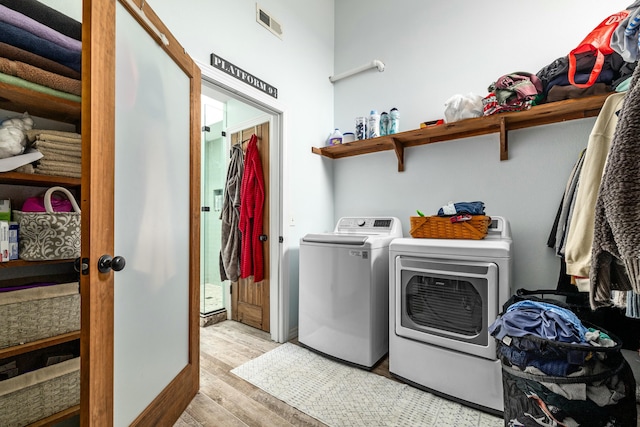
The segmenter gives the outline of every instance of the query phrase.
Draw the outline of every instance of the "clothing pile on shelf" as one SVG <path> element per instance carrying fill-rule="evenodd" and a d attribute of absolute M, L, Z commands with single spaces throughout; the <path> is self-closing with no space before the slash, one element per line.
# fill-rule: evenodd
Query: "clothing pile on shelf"
<path fill-rule="evenodd" d="M 604 62 L 600 64 L 595 50 L 575 50 L 568 54 L 556 59 L 541 69 L 535 74 L 523 71 L 510 72 L 501 76 L 488 86 L 488 94 L 480 99 L 472 101 L 475 108 L 469 109 L 477 112 L 473 117 L 487 116 L 500 113 L 525 111 L 536 105 L 569 99 L 586 97 L 595 95 L 626 91 L 639 58 L 640 16 L 640 0 L 638 0 L 616 15 L 627 16 L 615 28 L 609 42 L 611 53 L 603 52 Z M 446 104 L 450 116 L 455 116 L 458 111 L 450 106 L 448 100 Z M 575 58 L 575 70 L 571 63 Z"/>
<path fill-rule="evenodd" d="M 483 115 L 490 115 L 503 112 L 524 111 L 529 109 L 534 103 L 538 95 L 543 89 L 542 84 L 536 75 L 525 72 L 518 72 L 502 76 L 489 86 L 489 93 L 483 100 Z"/>
<path fill-rule="evenodd" d="M 521 300 L 514 296 L 505 306 L 505 310 L 489 328 L 489 332 L 497 341 L 497 355 L 501 362 L 504 394 L 504 415 L 505 425 L 521 426 L 538 425 L 557 425 L 572 426 L 587 425 L 610 426 L 635 426 L 637 415 L 635 392 L 635 379 L 628 363 L 620 352 L 621 344 L 618 338 L 598 328 L 588 327 L 568 308 L 559 303 L 534 298 Z"/>
<path fill-rule="evenodd" d="M 81 178 L 81 135 L 76 133 L 52 130 L 45 130 L 35 129 L 26 132 L 29 141 L 32 147 L 40 151 L 43 155 L 34 168 L 33 172 L 37 174 L 61 176 L 76 178 Z"/>
<path fill-rule="evenodd" d="M 0 82 L 29 89 L 74 101 L 80 101 L 81 87 L 80 77 L 81 63 L 81 23 L 35 0 L 0 0 Z"/>

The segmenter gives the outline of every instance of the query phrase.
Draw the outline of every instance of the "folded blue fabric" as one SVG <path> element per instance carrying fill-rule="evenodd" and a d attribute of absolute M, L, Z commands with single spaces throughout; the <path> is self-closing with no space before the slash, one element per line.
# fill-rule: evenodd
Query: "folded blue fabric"
<path fill-rule="evenodd" d="M 453 208 L 452 208 L 450 204 L 439 209 L 437 215 L 440 216 L 446 216 L 466 213 L 472 215 L 485 215 L 484 203 L 480 201 L 475 201 L 473 202 L 461 202 L 453 203 Z M 455 213 L 452 209 L 455 208 Z"/>
<path fill-rule="evenodd" d="M 81 69 L 81 53 L 63 47 L 50 41 L 37 36 L 27 31 L 9 24 L 0 21 L 0 42 L 5 43 L 57 62 L 79 72 Z"/>

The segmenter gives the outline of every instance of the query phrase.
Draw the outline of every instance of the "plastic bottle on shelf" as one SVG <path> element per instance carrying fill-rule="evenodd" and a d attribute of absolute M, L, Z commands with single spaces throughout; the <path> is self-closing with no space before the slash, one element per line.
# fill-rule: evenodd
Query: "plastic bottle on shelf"
<path fill-rule="evenodd" d="M 387 112 L 382 112 L 380 116 L 380 136 L 384 136 L 389 134 L 389 116 Z"/>
<path fill-rule="evenodd" d="M 371 110 L 368 121 L 368 133 L 367 138 L 374 138 L 380 136 L 380 116 L 376 110 Z"/>
<path fill-rule="evenodd" d="M 355 134 L 356 140 L 363 140 L 367 138 L 367 118 L 363 116 L 359 116 L 361 117 L 356 117 L 355 122 L 355 130 L 356 130 Z"/>
<path fill-rule="evenodd" d="M 398 110 L 395 107 L 390 110 L 389 117 L 389 123 L 388 130 L 387 134 L 394 134 L 399 132 L 399 119 L 400 115 Z"/>
<path fill-rule="evenodd" d="M 336 129 L 329 135 L 328 141 L 328 145 L 338 145 L 342 144 L 342 134 L 337 127 Z"/>

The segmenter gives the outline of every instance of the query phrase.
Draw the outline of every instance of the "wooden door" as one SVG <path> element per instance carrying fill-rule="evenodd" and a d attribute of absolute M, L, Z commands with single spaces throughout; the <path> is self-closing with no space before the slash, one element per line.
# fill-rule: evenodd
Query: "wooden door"
<path fill-rule="evenodd" d="M 199 275 L 200 71 L 144 0 L 83 0 L 82 115 L 83 152 L 82 159 L 82 259 L 87 268 L 81 276 L 81 426 L 173 425 L 199 389 L 199 354 L 198 327 Z M 115 272 L 99 261 L 104 255 L 124 257 L 127 262 L 123 270 Z M 178 97 L 168 95 L 177 89 L 183 94 Z"/>
<path fill-rule="evenodd" d="M 270 328 L 270 274 L 269 265 L 270 257 L 268 240 L 273 236 L 268 236 L 269 224 L 269 129 L 269 122 L 257 126 L 248 128 L 231 135 L 231 144 L 243 143 L 243 152 L 252 135 L 256 134 L 258 138 L 258 147 L 262 164 L 265 189 L 262 235 L 267 239 L 262 242 L 264 265 L 264 279 L 258 283 L 254 282 L 253 275 L 231 283 L 232 319 L 260 329 L 269 332 Z"/>

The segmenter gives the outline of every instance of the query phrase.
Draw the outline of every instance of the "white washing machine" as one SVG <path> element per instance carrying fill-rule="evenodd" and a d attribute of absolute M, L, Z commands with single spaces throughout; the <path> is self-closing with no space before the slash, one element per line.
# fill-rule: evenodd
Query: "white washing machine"
<path fill-rule="evenodd" d="M 369 370 L 388 352 L 389 243 L 394 239 L 402 236 L 400 219 L 393 217 L 342 217 L 332 233 L 308 234 L 301 239 L 300 246 L 299 293 L 299 318 L 298 341 L 305 347 L 335 359 Z"/>
<path fill-rule="evenodd" d="M 392 375 L 407 383 L 491 413 L 501 414 L 503 410 L 503 393 L 500 362 L 497 358 L 495 339 L 489 335 L 488 328 L 496 319 L 504 304 L 511 295 L 511 234 L 508 221 L 501 217 L 493 217 L 487 235 L 483 240 L 405 238 L 393 240 L 390 246 L 390 315 L 389 370 Z"/>

